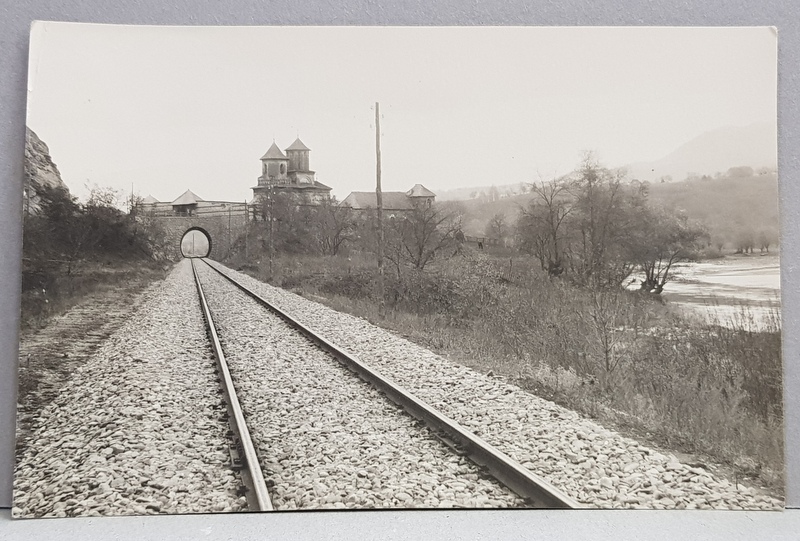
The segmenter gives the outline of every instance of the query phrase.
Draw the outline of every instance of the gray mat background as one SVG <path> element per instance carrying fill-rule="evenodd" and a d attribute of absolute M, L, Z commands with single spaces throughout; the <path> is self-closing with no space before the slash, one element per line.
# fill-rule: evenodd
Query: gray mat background
<path fill-rule="evenodd" d="M 796 363 L 800 347 L 800 293 L 798 289 L 800 242 L 794 234 L 800 225 L 800 187 L 796 182 L 800 169 L 800 120 L 798 67 L 800 63 L 800 4 L 795 0 L 619 0 L 587 3 L 579 0 L 394 0 L 317 0 L 292 2 L 288 0 L 131 0 L 117 3 L 106 0 L 0 0 L 0 271 L 0 508 L 10 507 L 13 454 L 21 234 L 21 200 L 29 26 L 33 20 L 162 25 L 597 25 L 777 26 L 779 33 L 779 161 L 782 225 L 782 273 L 786 417 L 787 507 L 796 508 L 782 513 L 723 512 L 578 511 L 431 511 L 315 512 L 236 516 L 200 515 L 11 521 L 9 509 L 0 510 L 0 537 L 7 539 L 354 539 L 468 539 L 590 538 L 595 539 L 797 539 L 800 535 L 800 369 Z"/>

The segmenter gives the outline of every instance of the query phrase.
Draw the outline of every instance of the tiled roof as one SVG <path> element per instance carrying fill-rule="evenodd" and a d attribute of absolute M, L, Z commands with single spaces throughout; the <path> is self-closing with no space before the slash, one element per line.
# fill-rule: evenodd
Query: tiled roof
<path fill-rule="evenodd" d="M 171 203 L 173 206 L 178 205 L 188 205 L 195 204 L 199 201 L 204 201 L 200 198 L 190 190 L 188 190 Z"/>
<path fill-rule="evenodd" d="M 358 209 L 377 208 L 377 196 L 375 192 L 352 192 L 340 203 L 345 206 L 349 206 L 354 209 Z M 404 192 L 382 192 L 383 208 L 386 210 L 409 210 L 414 208 L 412 200 Z"/>
<path fill-rule="evenodd" d="M 272 144 L 264 156 L 262 156 L 261 160 L 270 159 L 288 159 L 274 142 Z"/>
<path fill-rule="evenodd" d="M 415 184 L 412 189 L 407 192 L 406 191 L 406 195 L 410 197 L 435 197 L 435 194 L 420 184 Z"/>
<path fill-rule="evenodd" d="M 160 202 L 151 195 L 149 195 L 142 199 L 142 203 L 145 204 L 151 204 L 158 203 Z"/>
<path fill-rule="evenodd" d="M 288 151 L 291 150 L 310 150 L 298 137 L 286 150 Z"/>

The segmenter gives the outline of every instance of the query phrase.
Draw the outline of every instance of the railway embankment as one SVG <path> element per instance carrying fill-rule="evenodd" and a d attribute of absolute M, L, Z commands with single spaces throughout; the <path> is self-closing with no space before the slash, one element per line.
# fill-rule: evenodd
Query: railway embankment
<path fill-rule="evenodd" d="M 254 439 L 257 443 L 265 476 L 272 487 L 272 502 L 277 510 L 335 508 L 524 507 L 525 502 L 475 465 L 465 456 L 445 445 L 422 423 L 418 422 L 382 394 L 292 327 L 234 287 L 224 278 L 202 264 L 198 264 L 198 273 L 220 334 L 220 338 Z"/>
<path fill-rule="evenodd" d="M 490 373 L 529 392 L 591 417 L 651 446 L 690 456 L 690 463 L 702 463 L 736 481 L 744 481 L 780 498 L 783 492 L 783 437 L 781 331 L 779 308 L 773 306 L 757 326 L 752 323 L 757 315 L 749 305 L 738 305 L 735 318 L 724 324 L 688 318 L 683 308 L 656 295 L 613 289 L 590 290 L 565 279 L 550 279 L 529 257 L 492 254 L 465 249 L 461 254 L 435 261 L 421 273 L 407 268 L 386 271 L 385 317 L 381 317 L 377 299 L 377 275 L 374 258 L 365 253 L 340 256 L 282 256 L 276 260 L 271 279 L 265 261 L 241 266 L 246 273 L 392 331 L 451 360 L 485 374 Z"/>
<path fill-rule="evenodd" d="M 659 451 L 624 436 L 574 412 L 524 391 L 518 387 L 452 362 L 391 332 L 376 326 L 363 319 L 333 310 L 323 305 L 217 265 L 224 272 L 234 275 L 279 307 L 338 344 L 346 344 L 347 348 L 367 363 L 390 374 L 398 383 L 491 443 L 580 502 L 602 508 L 676 508 L 773 509 L 782 507 L 781 501 L 730 479 L 721 478 L 704 468 L 683 463 L 673 454 Z"/>
<path fill-rule="evenodd" d="M 121 323 L 103 338 L 34 420 L 27 443 L 18 456 L 14 509 L 16 517 L 246 511 L 239 474 L 231 465 L 227 417 L 188 259 L 175 267 L 166 280 L 143 291 Z M 229 363 L 277 509 L 409 507 L 518 507 L 524 503 L 414 420 L 324 352 L 306 342 L 226 284 L 225 279 L 207 268 L 200 271 Z M 516 386 L 448 360 L 383 328 L 213 263 L 222 272 L 237 279 L 292 316 L 386 375 L 580 504 L 595 508 L 702 509 L 779 509 L 783 501 L 623 435 L 562 406 L 533 395 Z"/>

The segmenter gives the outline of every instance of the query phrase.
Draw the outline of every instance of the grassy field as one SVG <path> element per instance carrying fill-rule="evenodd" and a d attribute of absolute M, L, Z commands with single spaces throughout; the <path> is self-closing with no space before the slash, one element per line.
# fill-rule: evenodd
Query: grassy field
<path fill-rule="evenodd" d="M 386 269 L 386 317 L 378 317 L 375 262 L 370 256 L 331 257 L 305 256 L 277 258 L 271 282 L 341 311 L 359 316 L 483 373 L 492 373 L 541 396 L 638 435 L 645 435 L 666 448 L 701 455 L 730 467 L 741 478 L 755 478 L 776 493 L 783 489 L 781 337 L 778 317 L 773 326 L 759 333 L 743 327 L 723 327 L 686 321 L 677 310 L 655 298 L 634 292 L 587 291 L 544 276 L 527 257 L 504 257 L 468 250 L 463 255 L 439 262 L 424 273 Z M 238 262 L 240 269 L 266 281 L 267 262 Z"/>

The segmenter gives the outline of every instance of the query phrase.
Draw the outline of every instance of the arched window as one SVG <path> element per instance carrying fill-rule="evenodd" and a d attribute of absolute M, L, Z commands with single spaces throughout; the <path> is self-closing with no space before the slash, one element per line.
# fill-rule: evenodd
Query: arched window
<path fill-rule="evenodd" d="M 281 163 L 280 168 L 280 172 L 281 174 L 285 174 L 286 170 L 286 167 L 284 163 Z"/>

